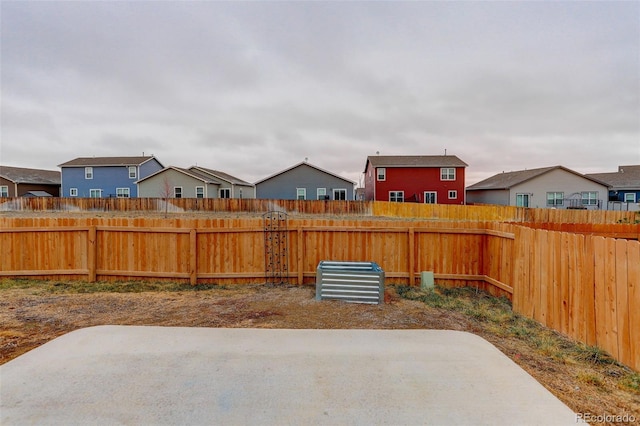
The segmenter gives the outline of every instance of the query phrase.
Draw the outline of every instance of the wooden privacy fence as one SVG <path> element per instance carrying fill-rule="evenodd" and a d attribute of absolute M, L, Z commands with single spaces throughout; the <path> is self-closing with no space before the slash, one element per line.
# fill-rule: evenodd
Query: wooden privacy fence
<path fill-rule="evenodd" d="M 23 276 L 98 279 L 148 278 L 189 280 L 192 284 L 209 282 L 224 283 L 265 282 L 265 249 L 264 232 L 261 219 L 198 219 L 176 220 L 116 218 L 100 220 L 96 218 L 57 219 L 4 219 L 0 234 L 3 255 L 0 261 L 0 276 Z M 437 279 L 451 281 L 453 285 L 464 285 L 472 282 L 495 293 L 507 295 L 512 291 L 503 272 L 509 270 L 510 256 L 484 256 L 486 250 L 511 250 L 501 246 L 512 244 L 513 234 L 496 229 L 487 229 L 484 222 L 447 223 L 404 221 L 291 219 L 288 224 L 288 278 L 294 283 L 314 282 L 317 264 L 322 260 L 374 261 L 383 267 L 389 283 L 415 284 L 421 271 L 435 271 Z M 17 226 L 7 227 L 7 222 L 13 222 Z"/>
<path fill-rule="evenodd" d="M 322 260 L 376 261 L 384 270 L 388 283 L 418 285 L 420 271 L 433 271 L 438 284 L 453 286 L 476 286 L 512 300 L 514 311 L 578 340 L 602 348 L 630 367 L 640 371 L 640 242 L 531 228 L 516 224 L 478 221 L 468 222 L 443 222 L 415 220 L 293 218 L 288 221 L 287 279 L 294 284 L 314 282 L 317 264 Z M 265 260 L 263 221 L 259 218 L 217 219 L 84 218 L 0 218 L 0 276 L 101 280 L 144 278 L 179 280 L 194 283 L 247 283 L 264 282 Z"/>
<path fill-rule="evenodd" d="M 535 320 L 572 338 L 606 350 L 617 360 L 640 371 L 640 245 L 639 241 L 608 238 L 597 236 L 538 230 L 515 225 L 515 240 L 513 256 L 513 310 Z"/>
<path fill-rule="evenodd" d="M 491 205 L 455 205 L 408 203 L 395 203 L 375 201 L 334 201 L 300 200 L 234 199 L 160 198 L 119 198 L 19 197 L 17 198 L 0 198 L 0 211 L 50 211 L 73 212 L 168 212 L 174 214 L 200 212 L 264 213 L 270 211 L 279 211 L 298 214 L 318 214 L 396 217 L 401 218 L 419 218 L 433 220 L 466 221 L 498 221 L 544 223 L 593 223 L 612 224 L 620 222 L 633 223 L 640 220 L 640 212 L 620 211 L 548 209 L 539 209 Z"/>

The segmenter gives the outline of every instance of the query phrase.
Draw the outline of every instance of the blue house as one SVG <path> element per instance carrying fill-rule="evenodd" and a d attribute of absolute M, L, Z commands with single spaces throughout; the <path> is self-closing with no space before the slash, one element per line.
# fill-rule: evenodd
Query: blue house
<path fill-rule="evenodd" d="M 632 203 L 640 203 L 640 165 L 629 165 L 625 166 L 619 166 L 617 172 L 592 174 L 586 175 L 608 183 L 611 187 L 609 193 L 609 202 Z"/>
<path fill-rule="evenodd" d="M 355 183 L 335 174 L 305 162 L 301 162 L 255 183 L 256 193 L 256 198 L 265 199 L 314 200 L 353 200 Z"/>
<path fill-rule="evenodd" d="M 61 197 L 78 197 L 95 198 L 118 197 L 126 198 L 138 196 L 136 182 L 141 179 L 164 168 L 162 164 L 153 156 L 140 156 L 138 157 L 81 157 L 59 165 L 61 169 Z"/>

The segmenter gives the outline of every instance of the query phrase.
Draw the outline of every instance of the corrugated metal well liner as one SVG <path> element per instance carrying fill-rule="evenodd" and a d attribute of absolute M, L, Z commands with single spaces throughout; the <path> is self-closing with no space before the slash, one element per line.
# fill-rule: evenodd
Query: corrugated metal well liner
<path fill-rule="evenodd" d="M 350 302 L 379 304 L 384 302 L 384 284 L 385 278 L 384 271 L 374 262 L 355 262 L 321 261 L 317 268 L 316 293 L 316 300 L 338 299 Z"/>

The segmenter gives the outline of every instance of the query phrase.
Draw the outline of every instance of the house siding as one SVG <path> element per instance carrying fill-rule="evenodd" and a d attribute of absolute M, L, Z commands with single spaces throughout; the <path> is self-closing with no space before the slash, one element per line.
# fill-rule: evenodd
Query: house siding
<path fill-rule="evenodd" d="M 578 198 L 582 192 L 598 192 L 599 205 L 587 207 L 591 209 L 600 209 L 606 206 L 606 202 L 608 195 L 608 188 L 590 180 L 561 169 L 556 169 L 515 186 L 510 189 L 509 204 L 515 207 L 516 203 L 516 195 L 521 193 L 530 194 L 529 207 L 538 208 L 547 208 L 546 200 L 547 192 L 563 192 L 565 200 L 573 197 Z M 570 207 L 566 201 L 563 205 L 554 207 L 560 209 Z"/>
<path fill-rule="evenodd" d="M 204 198 L 218 198 L 218 193 L 219 185 L 215 184 L 208 184 L 198 179 L 172 169 L 169 169 L 164 171 L 146 179 L 138 184 L 139 197 L 148 198 L 174 198 L 174 187 L 182 187 L 182 198 L 196 198 L 196 187 L 199 186 L 205 187 Z"/>
<path fill-rule="evenodd" d="M 116 188 L 129 188 L 130 197 L 134 198 L 138 196 L 136 181 L 162 169 L 161 165 L 155 158 L 137 166 L 137 174 L 136 178 L 129 178 L 129 165 L 107 166 L 87 166 L 93 168 L 93 179 L 85 179 L 85 166 L 77 167 L 62 167 L 61 180 L 62 178 L 62 189 L 61 196 L 66 197 L 70 197 L 70 188 L 77 188 L 78 193 L 76 197 L 90 197 L 90 189 L 101 189 L 103 198 L 112 197 L 116 197 Z"/>
<path fill-rule="evenodd" d="M 382 201 L 389 201 L 389 191 L 404 191 L 404 195 L 405 201 L 414 197 L 417 202 L 424 202 L 424 192 L 437 192 L 437 204 L 465 204 L 465 189 L 464 185 L 465 177 L 465 169 L 462 167 L 453 167 L 456 171 L 455 180 L 449 181 L 445 181 L 441 180 L 441 167 L 430 167 L 426 168 L 418 167 L 386 167 L 386 179 L 383 181 L 377 181 L 377 170 L 372 168 L 370 177 L 367 169 L 367 182 L 373 181 L 375 188 L 375 200 Z M 457 191 L 457 197 L 453 199 L 449 199 L 448 194 L 451 190 Z"/>
<path fill-rule="evenodd" d="M 467 204 L 484 204 L 505 205 L 509 205 L 510 195 L 510 191 L 506 189 L 504 190 L 481 190 L 467 191 Z"/>
<path fill-rule="evenodd" d="M 327 194 L 333 200 L 333 189 L 346 189 L 346 200 L 354 200 L 354 184 L 338 177 L 333 176 L 315 168 L 307 165 L 301 165 L 256 184 L 256 197 L 262 199 L 297 199 L 297 188 L 306 188 L 306 200 L 313 200 L 317 199 L 317 188 L 326 188 Z"/>

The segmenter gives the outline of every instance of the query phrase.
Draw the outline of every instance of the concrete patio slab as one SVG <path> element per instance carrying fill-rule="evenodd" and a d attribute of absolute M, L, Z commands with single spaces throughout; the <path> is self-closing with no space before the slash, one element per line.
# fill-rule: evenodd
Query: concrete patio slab
<path fill-rule="evenodd" d="M 434 330 L 317 330 L 239 329 L 99 326 L 80 330 L 67 334 L 0 366 L 0 424 L 5 425 L 100 425 L 129 424 L 241 425 L 250 424 L 273 425 L 370 425 L 377 424 L 400 425 L 576 425 L 576 415 L 529 375 L 484 339 L 465 332 Z"/>

